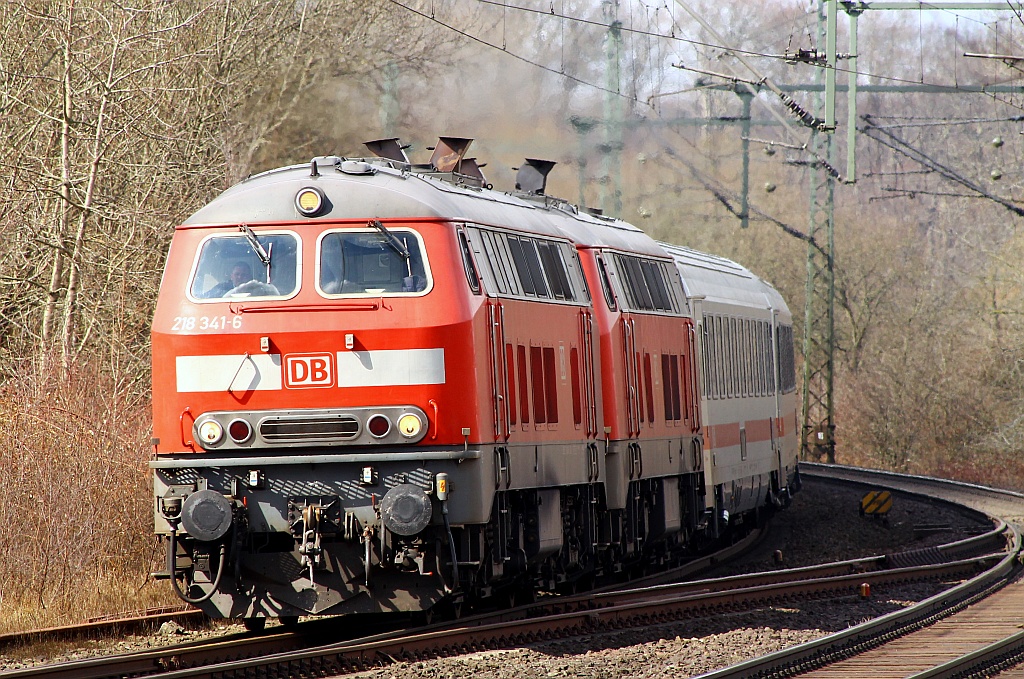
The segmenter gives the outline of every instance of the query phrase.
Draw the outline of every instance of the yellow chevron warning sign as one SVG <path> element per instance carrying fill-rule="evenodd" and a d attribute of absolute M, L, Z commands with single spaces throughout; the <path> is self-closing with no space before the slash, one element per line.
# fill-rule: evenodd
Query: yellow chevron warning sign
<path fill-rule="evenodd" d="M 892 508 L 893 503 L 890 491 L 882 490 L 869 492 L 862 498 L 860 506 L 860 514 L 871 516 L 885 516 Z"/>

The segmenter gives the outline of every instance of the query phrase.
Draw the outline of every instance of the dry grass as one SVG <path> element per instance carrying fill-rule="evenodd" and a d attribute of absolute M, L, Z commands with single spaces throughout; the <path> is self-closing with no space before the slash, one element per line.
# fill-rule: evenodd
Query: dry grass
<path fill-rule="evenodd" d="M 91 616 L 131 610 L 174 601 L 169 589 L 148 578 L 157 557 L 152 533 L 151 486 L 148 468 L 150 419 L 147 401 L 117 388 L 98 366 L 80 365 L 58 376 L 34 366 L 24 366 L 21 379 L 8 381 L 0 391 L 0 416 L 6 427 L 0 442 L 0 555 L 0 611 L 0 633 L 79 622 Z"/>

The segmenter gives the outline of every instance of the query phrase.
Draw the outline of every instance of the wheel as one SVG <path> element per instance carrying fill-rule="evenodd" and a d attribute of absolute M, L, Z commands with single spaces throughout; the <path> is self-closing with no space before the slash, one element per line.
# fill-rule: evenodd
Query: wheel
<path fill-rule="evenodd" d="M 264 617 L 249 617 L 243 619 L 243 624 L 248 632 L 259 632 L 264 630 L 266 625 L 267 619 Z"/>
<path fill-rule="evenodd" d="M 295 615 L 293 616 L 280 616 L 279 621 L 282 626 L 290 629 L 294 629 L 298 625 L 299 621 L 299 616 Z"/>

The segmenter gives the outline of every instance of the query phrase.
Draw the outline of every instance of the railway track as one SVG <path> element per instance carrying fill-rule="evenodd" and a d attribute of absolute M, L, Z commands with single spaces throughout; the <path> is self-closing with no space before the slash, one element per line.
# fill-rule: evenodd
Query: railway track
<path fill-rule="evenodd" d="M 0 635 L 0 649 L 40 642 L 57 642 L 92 637 L 107 636 L 118 633 L 122 634 L 143 632 L 159 628 L 165 622 L 175 622 L 189 624 L 196 624 L 206 618 L 205 614 L 198 610 L 183 605 L 174 607 L 162 607 L 140 611 L 93 618 L 81 624 L 61 626 L 10 633 Z"/>
<path fill-rule="evenodd" d="M 517 608 L 412 630 L 399 630 L 337 643 L 344 631 L 331 619 L 304 624 L 299 630 L 186 645 L 141 653 L 39 667 L 0 674 L 5 679 L 32 677 L 59 679 L 93 679 L 135 676 L 184 677 L 281 676 L 328 676 L 402 660 L 424 659 L 486 649 L 507 648 L 537 642 L 732 611 L 745 610 L 804 599 L 855 596 L 864 584 L 876 586 L 914 582 L 972 579 L 980 572 L 989 572 L 1005 560 L 1008 528 L 1002 524 L 983 534 L 936 548 L 802 568 L 688 582 L 663 584 L 548 599 Z M 726 558 L 720 553 L 707 561 Z"/>
<path fill-rule="evenodd" d="M 1021 613 L 1024 608 L 1024 582 L 1021 578 L 1021 537 L 1013 525 L 1008 526 L 1012 541 L 1006 554 L 995 567 L 950 590 L 906 609 L 783 651 L 702 675 L 702 679 L 728 679 L 742 677 L 870 677 L 874 679 L 889 677 L 941 678 L 986 677 L 1020 664 L 1024 658 L 1024 633 L 1020 631 Z M 838 481 L 884 487 L 914 495 L 956 503 L 1018 525 L 1024 512 L 1024 495 L 967 484 L 867 470 L 819 465 L 802 465 L 802 473 Z"/>
<path fill-rule="evenodd" d="M 552 598 L 509 610 L 411 630 L 389 630 L 371 637 L 350 638 L 355 630 L 340 629 L 337 618 L 304 623 L 298 630 L 181 645 L 164 649 L 0 673 L 3 679 L 34 677 L 57 679 L 91 679 L 146 676 L 164 678 L 329 676 L 403 660 L 419 660 L 480 650 L 516 647 L 531 643 L 780 604 L 810 598 L 856 597 L 863 585 L 876 586 L 925 581 L 964 581 L 959 585 L 917 605 L 820 640 L 704 676 L 709 677 L 789 676 L 812 670 L 832 676 L 859 676 L 851 664 L 860 661 L 871 676 L 906 676 L 908 672 L 895 667 L 892 675 L 881 672 L 878 658 L 871 659 L 871 653 L 899 654 L 894 644 L 974 610 L 1013 588 L 1004 586 L 1016 573 L 1020 538 L 1012 526 L 999 521 L 990 532 L 939 547 L 797 569 L 641 587 Z M 843 483 L 871 484 L 942 501 L 954 501 L 988 515 L 1014 518 L 1022 513 L 1023 498 L 973 486 L 940 483 L 895 476 L 860 475 L 854 470 L 809 466 L 805 473 Z M 985 639 L 971 647 L 972 663 L 1012 663 L 1019 641 L 999 639 L 1001 646 L 985 649 Z M 703 568 L 728 556 L 720 553 L 690 567 Z M 956 676 L 963 667 L 950 665 L 949 674 L 924 674 L 920 676 Z M 732 551 L 744 550 L 757 536 Z"/>
<path fill-rule="evenodd" d="M 5 678 L 98 679 L 135 676 L 151 676 L 183 678 L 247 676 L 286 677 L 307 675 L 324 676 L 373 667 L 395 660 L 416 660 L 477 650 L 502 648 L 629 627 L 656 624 L 679 619 L 747 609 L 812 597 L 854 596 L 863 582 L 876 585 L 962 578 L 1002 560 L 1001 552 L 955 559 L 965 551 L 986 552 L 998 546 L 1005 528 L 1001 528 L 945 550 L 948 560 L 900 568 L 886 568 L 883 557 L 855 560 L 806 568 L 566 597 L 449 623 L 438 624 L 410 632 L 404 630 L 308 648 L 317 639 L 333 635 L 323 621 L 299 631 L 202 643 L 127 655 L 34 668 L 1 674 Z"/>

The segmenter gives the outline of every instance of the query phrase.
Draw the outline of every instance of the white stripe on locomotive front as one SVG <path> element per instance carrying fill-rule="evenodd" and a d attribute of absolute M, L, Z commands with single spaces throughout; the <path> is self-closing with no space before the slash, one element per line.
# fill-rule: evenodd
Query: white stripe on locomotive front
<path fill-rule="evenodd" d="M 386 350 L 338 352 L 338 386 L 350 387 L 445 384 L 444 348 L 428 349 Z"/>
<path fill-rule="evenodd" d="M 276 354 L 236 355 L 177 356 L 175 361 L 177 391 L 181 393 L 188 392 L 214 392 L 231 391 L 238 392 L 278 390 L 282 389 L 281 354 Z"/>
<path fill-rule="evenodd" d="M 284 388 L 281 354 L 176 356 L 176 384 L 178 393 L 235 391 L 233 392 L 280 390 Z M 336 386 L 341 387 L 397 386 L 445 384 L 444 348 L 418 349 L 337 352 L 337 369 Z"/>

